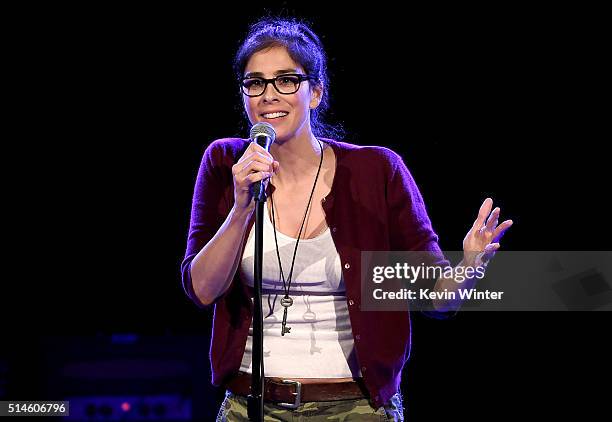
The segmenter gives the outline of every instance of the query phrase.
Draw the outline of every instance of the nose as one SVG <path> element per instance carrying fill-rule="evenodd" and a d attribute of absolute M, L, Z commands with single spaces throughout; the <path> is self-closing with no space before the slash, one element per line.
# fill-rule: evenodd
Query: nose
<path fill-rule="evenodd" d="M 264 103 L 270 103 L 277 102 L 279 101 L 278 94 L 278 93 L 272 83 L 268 83 L 265 88 L 264 92 L 261 97 Z"/>

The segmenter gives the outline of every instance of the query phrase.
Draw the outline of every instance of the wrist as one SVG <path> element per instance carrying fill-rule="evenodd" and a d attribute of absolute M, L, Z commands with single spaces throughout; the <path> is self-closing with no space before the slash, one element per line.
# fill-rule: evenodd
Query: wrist
<path fill-rule="evenodd" d="M 248 222 L 254 208 L 249 207 L 247 208 L 238 207 L 235 203 L 230 212 L 230 220 L 233 222 L 244 225 Z"/>
<path fill-rule="evenodd" d="M 462 260 L 458 265 L 458 266 L 469 267 L 475 267 L 479 253 L 480 252 L 474 251 L 464 251 L 463 259 Z"/>

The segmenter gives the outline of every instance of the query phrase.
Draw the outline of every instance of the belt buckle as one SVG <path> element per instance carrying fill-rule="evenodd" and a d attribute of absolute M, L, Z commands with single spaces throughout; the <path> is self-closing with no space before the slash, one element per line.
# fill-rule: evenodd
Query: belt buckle
<path fill-rule="evenodd" d="M 288 408 L 292 409 L 296 409 L 300 406 L 301 402 L 301 386 L 302 386 L 301 382 L 292 380 L 287 380 L 283 379 L 282 382 L 284 384 L 294 384 L 296 387 L 296 392 L 291 394 L 296 395 L 294 403 L 277 403 L 277 405 Z"/>

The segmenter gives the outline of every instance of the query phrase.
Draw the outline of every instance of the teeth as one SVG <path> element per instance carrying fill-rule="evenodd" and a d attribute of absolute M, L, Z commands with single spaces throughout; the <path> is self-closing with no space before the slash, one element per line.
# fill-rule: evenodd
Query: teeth
<path fill-rule="evenodd" d="M 268 119 L 272 119 L 286 116 L 289 113 L 283 112 L 274 112 L 276 113 L 272 113 L 264 114 L 263 117 Z"/>

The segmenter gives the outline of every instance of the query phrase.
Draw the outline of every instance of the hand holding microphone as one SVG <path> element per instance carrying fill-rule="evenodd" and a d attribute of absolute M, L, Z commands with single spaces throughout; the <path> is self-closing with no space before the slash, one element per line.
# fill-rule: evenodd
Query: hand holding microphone
<path fill-rule="evenodd" d="M 261 189 L 266 187 L 265 181 L 279 170 L 279 161 L 275 161 L 269 151 L 270 145 L 274 142 L 275 136 L 275 132 L 272 126 L 267 123 L 258 123 L 253 126 L 250 133 L 251 143 L 237 163 L 232 167 L 232 171 L 234 184 L 234 191 L 235 205 L 238 209 L 251 212 L 254 208 L 254 203 L 253 199 L 254 195 L 258 195 Z"/>

